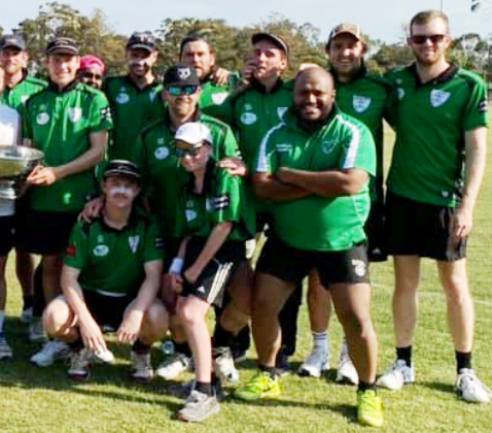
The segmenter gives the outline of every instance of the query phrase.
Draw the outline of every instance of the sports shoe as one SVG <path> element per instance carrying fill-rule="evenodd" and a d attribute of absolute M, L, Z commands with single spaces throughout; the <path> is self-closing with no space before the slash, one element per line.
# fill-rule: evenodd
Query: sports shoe
<path fill-rule="evenodd" d="M 192 378 L 189 382 L 174 384 L 168 387 L 168 391 L 172 396 L 183 399 L 187 399 L 196 386 L 196 380 Z M 219 402 L 224 401 L 227 396 L 227 394 L 222 387 L 220 379 L 215 378 L 217 379 L 211 383 L 216 397 Z"/>
<path fill-rule="evenodd" d="M 39 367 L 46 367 L 52 365 L 56 360 L 61 359 L 66 359 L 70 352 L 70 348 L 66 343 L 56 340 L 52 340 L 45 343 L 42 349 L 31 357 L 30 361 L 37 365 Z"/>
<path fill-rule="evenodd" d="M 45 333 L 43 328 L 42 321 L 40 318 L 33 318 L 29 326 L 29 340 L 32 342 L 43 342 L 47 340 L 47 337 Z"/>
<path fill-rule="evenodd" d="M 113 353 L 108 349 L 104 349 L 92 353 L 92 357 L 91 362 L 94 362 L 103 364 L 110 364 L 114 363 L 115 358 Z"/>
<path fill-rule="evenodd" d="M 384 424 L 383 407 L 381 399 L 377 394 L 375 390 L 370 389 L 363 391 L 357 391 L 357 417 L 360 424 L 365 426 L 380 427 Z"/>
<path fill-rule="evenodd" d="M 132 364 L 131 371 L 130 375 L 132 379 L 142 381 L 150 381 L 154 376 L 154 372 L 152 368 L 151 361 L 151 357 L 150 352 L 141 354 L 131 351 L 131 356 Z"/>
<path fill-rule="evenodd" d="M 397 390 L 402 389 L 403 385 L 413 383 L 415 380 L 415 370 L 413 364 L 409 367 L 404 360 L 397 359 L 394 363 L 377 381 L 377 385 L 383 388 L 386 388 L 390 390 Z"/>
<path fill-rule="evenodd" d="M 30 307 L 23 309 L 23 310 L 20 316 L 20 320 L 21 322 L 26 324 L 30 324 L 33 318 L 33 308 L 31 307 Z"/>
<path fill-rule="evenodd" d="M 70 367 L 68 370 L 68 374 L 71 379 L 76 380 L 84 380 L 88 379 L 90 373 L 89 370 L 90 361 L 94 354 L 87 348 L 83 348 L 77 351 L 72 351 L 70 357 Z"/>
<path fill-rule="evenodd" d="M 187 398 L 184 407 L 178 411 L 177 418 L 182 421 L 189 422 L 201 422 L 220 411 L 220 405 L 215 395 L 210 396 L 204 393 L 202 393 L 194 389 Z"/>
<path fill-rule="evenodd" d="M 275 366 L 280 377 L 281 376 L 282 377 L 287 375 L 291 373 L 292 369 L 292 368 L 289 361 L 289 356 L 280 352 L 279 352 L 276 357 L 276 362 Z"/>
<path fill-rule="evenodd" d="M 11 348 L 8 343 L 3 332 L 0 332 L 0 359 L 4 359 L 11 358 L 13 357 L 13 353 Z"/>
<path fill-rule="evenodd" d="M 214 369 L 216 374 L 222 383 L 227 384 L 234 385 L 239 382 L 239 373 L 234 364 L 234 360 L 230 348 L 226 347 L 220 347 L 215 349 L 214 350 Z"/>
<path fill-rule="evenodd" d="M 491 392 L 477 377 L 473 369 L 462 368 L 459 372 L 456 383 L 456 390 L 459 397 L 468 402 L 479 403 L 489 403 L 492 396 Z"/>
<path fill-rule="evenodd" d="M 309 355 L 301 365 L 298 370 L 298 374 L 304 377 L 309 376 L 319 378 L 323 371 L 329 370 L 329 361 L 328 363 L 329 354 L 327 351 L 316 347 L 314 347 Z"/>
<path fill-rule="evenodd" d="M 341 383 L 346 383 L 350 384 L 357 385 L 359 381 L 358 374 L 348 352 L 348 348 L 345 341 L 343 342 L 340 354 L 339 363 L 336 376 L 335 381 Z"/>
<path fill-rule="evenodd" d="M 281 393 L 279 380 L 277 377 L 273 378 L 270 374 L 264 371 L 258 371 L 246 384 L 239 388 L 234 392 L 234 396 L 240 399 L 250 401 L 267 398 L 277 398 Z"/>
<path fill-rule="evenodd" d="M 173 380 L 181 374 L 188 371 L 192 371 L 192 362 L 191 358 L 181 353 L 176 353 L 167 359 L 159 365 L 156 371 L 157 375 L 167 380 Z"/>

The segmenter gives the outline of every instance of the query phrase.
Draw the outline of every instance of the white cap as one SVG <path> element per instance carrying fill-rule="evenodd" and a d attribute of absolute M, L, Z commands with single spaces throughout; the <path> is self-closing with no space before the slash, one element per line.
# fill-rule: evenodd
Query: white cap
<path fill-rule="evenodd" d="M 198 122 L 188 122 L 179 127 L 175 135 L 175 139 L 181 141 L 188 143 L 194 146 L 201 144 L 203 141 L 207 141 L 211 145 L 213 142 L 212 136 L 210 130 L 207 126 L 202 123 Z"/>

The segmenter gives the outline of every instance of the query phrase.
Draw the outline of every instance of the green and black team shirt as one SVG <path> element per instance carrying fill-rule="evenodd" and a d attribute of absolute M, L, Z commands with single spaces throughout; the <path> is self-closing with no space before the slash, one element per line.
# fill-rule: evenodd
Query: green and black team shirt
<path fill-rule="evenodd" d="M 425 84 L 421 82 L 414 64 L 389 74 L 389 79 L 396 85 L 397 95 L 395 106 L 397 116 L 395 125 L 396 133 L 396 141 L 389 176 L 387 182 L 388 190 L 395 194 L 417 201 L 442 206 L 454 207 L 459 204 L 464 185 L 465 132 L 488 125 L 487 107 L 487 90 L 484 81 L 476 74 L 452 65 L 437 78 Z"/>
<path fill-rule="evenodd" d="M 138 149 L 135 148 L 138 135 L 146 125 L 162 116 L 163 104 L 161 97 L 162 85 L 155 81 L 151 84 L 141 89 L 134 82 L 128 75 L 125 76 L 108 78 L 104 83 L 103 89 L 108 99 L 110 104 L 114 127 L 111 138 L 111 144 L 108 151 L 108 155 L 109 159 L 125 159 L 135 162 L 137 155 Z"/>
<path fill-rule="evenodd" d="M 239 80 L 239 75 L 234 73 L 230 73 L 229 76 L 228 83 L 225 85 L 218 85 L 210 80 L 210 76 L 205 78 L 201 83 L 201 93 L 199 101 L 199 107 L 203 110 L 209 107 L 220 105 L 224 102 L 231 92 L 238 86 Z"/>
<path fill-rule="evenodd" d="M 101 217 L 90 223 L 80 221 L 74 226 L 64 258 L 64 263 L 69 266 L 80 270 L 79 283 L 83 291 L 96 291 L 102 294 L 110 295 L 136 295 L 145 277 L 144 265 L 150 262 L 164 259 L 163 243 L 158 233 L 157 226 L 147 217 L 134 212 L 126 226 L 120 230 L 108 226 Z"/>
<path fill-rule="evenodd" d="M 15 109 L 21 113 L 26 102 L 32 95 L 44 89 L 48 86 L 47 82 L 41 79 L 30 76 L 24 70 L 23 79 L 12 88 L 5 86 L 3 93 L 0 96 L 0 102 L 5 104 Z"/>
<path fill-rule="evenodd" d="M 78 158 L 90 149 L 90 133 L 112 129 L 112 123 L 108 102 L 103 93 L 80 82 L 75 81 L 60 92 L 53 82 L 44 90 L 32 96 L 27 103 L 23 118 L 23 137 L 32 140 L 33 146 L 44 152 L 44 165 L 52 167 L 61 166 Z M 47 187 L 31 187 L 30 192 L 30 208 L 37 211 L 60 212 L 77 212 L 82 209 L 88 197 L 94 194 L 96 189 L 96 182 L 93 168 L 64 178 Z"/>
<path fill-rule="evenodd" d="M 390 116 L 389 109 L 390 97 L 392 88 L 389 82 L 377 75 L 368 72 L 364 65 L 355 76 L 348 82 L 344 83 L 338 80 L 336 72 L 332 68 L 331 72 L 335 78 L 336 94 L 336 101 L 337 105 L 340 110 L 361 121 L 368 127 L 372 134 L 375 142 L 377 161 L 376 176 L 371 186 L 371 197 L 373 201 L 383 200 L 383 180 L 384 176 L 383 169 L 383 118 L 387 118 Z"/>
<path fill-rule="evenodd" d="M 176 155 L 175 138 L 175 129 L 170 121 L 169 113 L 166 108 L 162 119 L 146 127 L 139 138 L 139 146 L 142 150 L 138 163 L 141 167 L 144 175 L 144 184 L 145 194 L 150 198 L 150 203 L 157 215 L 163 237 L 179 238 L 183 236 L 185 228 L 185 219 L 178 216 L 184 215 L 184 210 L 178 210 L 182 203 L 180 197 L 189 179 L 189 174 L 181 167 L 179 159 Z M 198 112 L 193 120 L 204 123 L 210 130 L 213 140 L 213 157 L 218 161 L 226 157 L 239 156 L 239 151 L 236 139 L 231 129 L 224 123 L 217 119 Z"/>
<path fill-rule="evenodd" d="M 181 197 L 183 204 L 180 210 L 184 210 L 184 214 L 186 222 L 186 234 L 200 237 L 208 238 L 215 226 L 224 222 L 234 222 L 233 228 L 226 240 L 244 241 L 253 237 L 255 233 L 255 214 L 248 205 L 242 178 L 230 175 L 227 171 L 216 166 L 215 162 L 211 159 L 207 167 L 203 193 L 199 194 L 194 192 L 194 177 L 190 175 L 190 180 Z"/>
<path fill-rule="evenodd" d="M 285 167 L 316 172 L 323 171 L 359 168 L 374 176 L 376 168 L 375 146 L 371 132 L 363 123 L 335 108 L 323 126 L 314 132 L 305 129 L 296 116 L 294 108 L 290 108 L 283 122 L 269 131 L 261 144 L 256 171 L 260 173 L 275 173 L 278 168 Z M 356 195 L 329 198 L 313 195 L 303 198 L 281 203 L 271 203 L 269 209 L 273 218 L 272 228 L 277 237 L 289 245 L 298 249 L 314 251 L 341 251 L 346 250 L 365 240 L 364 225 L 370 209 L 369 183 Z"/>

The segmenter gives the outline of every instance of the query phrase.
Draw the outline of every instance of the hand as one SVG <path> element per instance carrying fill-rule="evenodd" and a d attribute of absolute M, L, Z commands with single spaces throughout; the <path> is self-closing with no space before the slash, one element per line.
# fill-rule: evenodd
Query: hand
<path fill-rule="evenodd" d="M 219 67 L 213 73 L 211 77 L 211 81 L 215 84 L 219 86 L 224 86 L 228 84 L 228 83 L 230 72 L 229 70 Z"/>
<path fill-rule="evenodd" d="M 176 307 L 178 295 L 182 289 L 182 285 L 180 284 L 181 287 L 179 287 L 172 274 L 167 273 L 163 275 L 161 291 L 160 292 L 160 298 L 164 304 L 167 311 L 171 314 L 175 314 Z M 174 288 L 172 287 L 174 283 Z M 180 276 L 177 277 L 181 278 Z"/>
<path fill-rule="evenodd" d="M 34 169 L 27 178 L 27 182 L 30 184 L 40 186 L 49 186 L 56 182 L 56 181 L 60 179 L 60 173 L 58 168 L 54 167 L 46 167 L 39 165 L 34 168 Z"/>
<path fill-rule="evenodd" d="M 168 287 L 172 292 L 180 294 L 182 291 L 183 278 L 178 274 L 172 273 L 168 273 L 164 275 L 163 284 L 164 291 L 166 291 L 166 287 Z"/>
<path fill-rule="evenodd" d="M 183 274 L 183 276 L 185 280 L 192 284 L 196 283 L 196 282 L 202 271 L 202 270 L 195 267 L 196 266 L 190 266 Z"/>
<path fill-rule="evenodd" d="M 245 177 L 247 174 L 248 170 L 246 165 L 242 159 L 237 157 L 227 157 L 218 162 L 218 166 L 221 168 L 226 169 L 228 173 L 234 176 Z"/>
<path fill-rule="evenodd" d="M 254 73 L 256 69 L 256 62 L 253 58 L 249 58 L 251 59 L 248 59 L 243 68 L 241 72 L 242 79 L 247 82 L 250 82 L 253 77 Z"/>
<path fill-rule="evenodd" d="M 81 212 L 78 217 L 79 220 L 82 220 L 88 223 L 92 222 L 92 220 L 100 216 L 101 211 L 104 205 L 104 200 L 102 196 L 88 201 Z"/>
<path fill-rule="evenodd" d="M 275 173 L 275 177 L 279 180 L 284 183 L 290 183 L 291 177 L 293 170 L 289 168 L 285 167 L 280 167 Z"/>
<path fill-rule="evenodd" d="M 465 206 L 461 206 L 457 208 L 452 221 L 452 229 L 453 240 L 456 244 L 461 241 L 466 239 L 469 235 L 471 231 L 473 223 L 473 214 L 472 210 Z"/>
<path fill-rule="evenodd" d="M 143 319 L 144 313 L 143 311 L 135 309 L 131 309 L 125 316 L 120 326 L 117 331 L 117 337 L 119 342 L 133 344 L 137 340 L 141 327 Z"/>
<path fill-rule="evenodd" d="M 105 341 L 103 335 L 99 326 L 92 317 L 89 317 L 85 320 L 79 322 L 80 333 L 85 347 L 89 348 L 91 351 L 96 352 L 106 351 L 107 349 Z"/>

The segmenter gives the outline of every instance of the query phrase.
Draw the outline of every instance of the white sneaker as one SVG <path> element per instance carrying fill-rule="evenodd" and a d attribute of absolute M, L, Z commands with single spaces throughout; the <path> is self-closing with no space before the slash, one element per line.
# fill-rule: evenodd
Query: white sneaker
<path fill-rule="evenodd" d="M 70 348 L 66 343 L 59 341 L 53 340 L 45 343 L 42 349 L 31 357 L 30 361 L 34 363 L 39 367 L 46 367 L 52 365 L 55 361 L 59 359 L 63 359 L 67 358 L 70 352 Z"/>
<path fill-rule="evenodd" d="M 170 357 L 160 364 L 156 370 L 156 374 L 161 377 L 167 380 L 172 380 L 176 378 L 181 374 L 188 371 L 192 371 L 192 365 L 191 358 L 181 353 L 176 353 Z"/>
<path fill-rule="evenodd" d="M 491 392 L 477 377 L 473 369 L 464 368 L 459 371 L 456 383 L 456 390 L 459 397 L 466 401 L 476 403 L 489 403 L 491 399 Z"/>
<path fill-rule="evenodd" d="M 77 351 L 72 351 L 70 357 L 71 357 L 70 364 L 70 368 L 68 369 L 68 373 L 69 377 L 75 380 L 86 380 L 89 376 L 89 369 L 90 361 L 93 356 L 93 352 L 86 348 L 82 348 L 81 350 Z"/>
<path fill-rule="evenodd" d="M 178 411 L 177 416 L 178 419 L 186 422 L 200 422 L 217 413 L 220 411 L 220 405 L 215 395 L 207 395 L 196 390 L 192 390 L 185 403 L 184 407 Z"/>
<path fill-rule="evenodd" d="M 329 352 L 325 350 L 314 347 L 309 355 L 306 359 L 301 365 L 298 370 L 298 374 L 301 376 L 308 376 L 315 377 L 319 378 L 323 371 L 329 370 Z"/>
<path fill-rule="evenodd" d="M 29 340 L 32 342 L 43 342 L 47 340 L 47 338 L 46 333 L 45 333 L 43 328 L 42 321 L 40 318 L 33 318 L 29 326 Z"/>
<path fill-rule="evenodd" d="M 32 307 L 28 307 L 30 308 L 23 309 L 22 314 L 21 312 L 20 320 L 22 323 L 29 324 L 31 323 L 33 316 L 33 309 Z"/>
<path fill-rule="evenodd" d="M 14 357 L 13 356 L 13 352 L 7 341 L 3 332 L 0 332 L 0 359 L 5 359 Z"/>
<path fill-rule="evenodd" d="M 350 384 L 357 385 L 359 381 L 358 374 L 352 361 L 349 355 L 348 348 L 345 340 L 342 345 L 340 354 L 338 367 L 336 376 L 335 381 L 341 383 L 346 383 Z"/>
<path fill-rule="evenodd" d="M 230 348 L 226 347 L 222 347 L 214 349 L 214 369 L 217 376 L 223 384 L 228 384 L 233 385 L 239 383 L 239 373 L 235 366 L 233 357 Z"/>
<path fill-rule="evenodd" d="M 95 352 L 93 352 L 93 356 L 91 360 L 91 361 L 99 363 L 111 364 L 114 363 L 115 359 L 114 354 L 108 349 L 104 350 L 102 350 Z"/>
<path fill-rule="evenodd" d="M 150 352 L 142 354 L 139 354 L 131 350 L 131 357 L 132 365 L 130 374 L 132 379 L 142 381 L 150 381 L 154 376 L 154 372 L 151 363 L 151 357 Z"/>
<path fill-rule="evenodd" d="M 386 388 L 390 390 L 397 390 L 402 389 L 403 385 L 413 383 L 415 380 L 415 370 L 413 364 L 409 367 L 406 365 L 405 360 L 397 359 L 394 363 L 377 381 L 377 385 L 383 388 Z"/>

